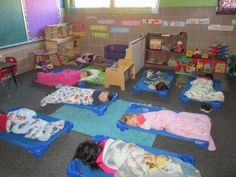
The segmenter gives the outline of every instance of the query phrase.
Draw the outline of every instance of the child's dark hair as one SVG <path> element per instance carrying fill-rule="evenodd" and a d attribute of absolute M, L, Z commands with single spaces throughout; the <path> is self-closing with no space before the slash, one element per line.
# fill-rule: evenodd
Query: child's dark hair
<path fill-rule="evenodd" d="M 79 146 L 78 146 L 74 156 L 73 159 L 79 158 L 81 161 L 90 166 L 93 170 L 97 170 L 100 169 L 100 168 L 96 162 L 96 160 L 98 156 L 101 151 L 101 147 L 96 143 L 92 141 L 87 141 L 80 143 Z"/>
<path fill-rule="evenodd" d="M 89 71 L 85 71 L 86 73 L 86 77 L 91 76 L 93 74 Z"/>
<path fill-rule="evenodd" d="M 168 88 L 168 87 L 164 82 L 160 82 L 156 84 L 155 87 L 157 91 L 167 90 Z"/>
<path fill-rule="evenodd" d="M 113 97 L 111 93 L 109 93 L 107 97 L 108 100 L 111 101 Z"/>

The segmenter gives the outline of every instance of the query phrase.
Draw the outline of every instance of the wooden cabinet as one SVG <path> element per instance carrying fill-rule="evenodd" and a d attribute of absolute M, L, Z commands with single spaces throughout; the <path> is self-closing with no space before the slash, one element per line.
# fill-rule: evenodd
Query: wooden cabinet
<path fill-rule="evenodd" d="M 176 35 L 170 34 L 153 33 L 149 33 L 146 35 L 145 56 L 145 66 L 150 67 L 155 67 L 165 69 L 174 69 L 174 67 L 172 67 L 168 66 L 168 62 L 170 58 L 175 59 L 179 56 L 183 55 L 185 53 L 187 42 L 187 35 L 185 32 L 181 32 L 181 33 Z"/>
<path fill-rule="evenodd" d="M 49 25 L 45 27 L 46 47 L 47 50 L 56 50 L 58 53 L 60 57 L 61 61 L 69 60 L 70 59 L 74 59 L 78 57 L 80 53 L 79 40 L 79 38 L 78 37 L 74 37 L 73 34 L 72 26 L 71 24 L 63 23 L 61 24 Z"/>

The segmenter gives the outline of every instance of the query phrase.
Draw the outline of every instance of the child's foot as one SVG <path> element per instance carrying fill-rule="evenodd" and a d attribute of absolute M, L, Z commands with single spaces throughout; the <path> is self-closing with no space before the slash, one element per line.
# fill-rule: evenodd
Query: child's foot
<path fill-rule="evenodd" d="M 210 113 L 212 110 L 210 105 L 206 104 L 203 104 L 200 106 L 200 110 L 206 113 Z"/>

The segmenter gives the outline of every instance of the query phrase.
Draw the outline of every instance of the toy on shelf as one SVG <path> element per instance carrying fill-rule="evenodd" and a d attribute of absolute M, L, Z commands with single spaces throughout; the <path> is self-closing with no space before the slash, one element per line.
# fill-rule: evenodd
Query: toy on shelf
<path fill-rule="evenodd" d="M 150 39 L 150 41 L 149 48 L 152 49 L 161 50 L 162 48 L 162 40 L 160 39 Z"/>
<path fill-rule="evenodd" d="M 197 48 L 196 48 L 193 53 L 193 58 L 201 58 L 201 51 Z"/>
<path fill-rule="evenodd" d="M 50 70 L 54 68 L 54 65 L 58 66 L 62 65 L 62 63 L 58 54 L 57 51 L 38 50 L 33 52 L 34 54 L 34 68 L 37 69 L 41 69 L 45 71 L 46 71 Z"/>
<path fill-rule="evenodd" d="M 210 45 L 209 55 L 211 58 L 222 59 L 227 59 L 229 55 L 228 52 L 228 47 L 225 43 L 219 44 L 221 43 L 214 43 L 211 47 Z"/>
<path fill-rule="evenodd" d="M 190 58 L 193 57 L 193 50 L 192 49 L 188 49 L 186 52 L 186 56 Z"/>
<path fill-rule="evenodd" d="M 228 71 L 226 75 L 229 76 L 236 76 L 236 55 L 232 55 L 231 57 L 230 55 L 229 61 L 230 59 L 229 63 L 229 67 Z"/>
<path fill-rule="evenodd" d="M 180 39 L 179 42 L 178 40 L 175 48 L 175 52 L 180 53 L 184 51 L 184 46 L 182 41 Z"/>
<path fill-rule="evenodd" d="M 187 74 L 186 69 L 188 63 L 191 62 L 191 58 L 187 58 L 186 56 L 181 56 L 177 58 L 177 66 L 175 68 L 175 73 L 180 74 Z"/>

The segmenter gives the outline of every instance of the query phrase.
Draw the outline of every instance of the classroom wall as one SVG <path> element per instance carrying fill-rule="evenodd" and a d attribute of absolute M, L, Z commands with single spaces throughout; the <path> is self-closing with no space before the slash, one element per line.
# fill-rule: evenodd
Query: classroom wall
<path fill-rule="evenodd" d="M 179 4 L 175 1 L 173 3 L 171 8 L 171 3 L 163 3 L 167 1 L 161 1 L 161 5 L 160 9 L 159 14 L 143 15 L 126 15 L 118 14 L 120 15 L 104 14 L 106 13 L 101 11 L 100 15 L 92 14 L 93 15 L 85 14 L 79 14 L 79 10 L 72 13 L 67 11 L 65 15 L 65 21 L 71 23 L 81 23 L 85 25 L 85 28 L 80 30 L 87 33 L 87 37 L 81 37 L 81 52 L 92 52 L 97 54 L 102 55 L 104 46 L 110 44 L 126 44 L 131 41 L 135 39 L 142 33 L 154 32 L 171 33 L 178 33 L 182 31 L 187 32 L 188 36 L 188 40 L 187 47 L 190 48 L 208 49 L 210 45 L 217 41 L 223 41 L 230 46 L 230 54 L 236 54 L 236 42 L 235 38 L 236 34 L 236 25 L 233 31 L 209 31 L 207 27 L 209 25 L 199 25 L 193 24 L 182 27 L 165 27 L 161 25 L 142 24 L 138 26 L 120 26 L 122 20 L 137 20 L 157 18 L 164 20 L 170 20 L 185 21 L 190 18 L 195 18 L 199 19 L 208 18 L 210 19 L 210 24 L 232 25 L 232 19 L 236 18 L 235 16 L 216 15 L 215 11 L 216 7 L 214 5 L 216 2 L 212 0 L 208 0 L 204 7 L 193 7 L 194 3 L 186 5 L 192 7 L 178 7 Z M 99 39 L 91 37 L 90 25 L 97 25 L 97 20 L 104 19 L 114 20 L 116 24 L 106 25 L 109 27 L 125 27 L 129 28 L 129 33 L 109 33 L 109 39 Z M 201 5 L 201 3 L 195 5 L 197 6 Z M 183 2 L 181 1 L 183 6 Z"/>
<path fill-rule="evenodd" d="M 34 42 L 29 44 L 21 45 L 14 47 L 7 48 L 3 49 L 0 50 L 0 61 L 4 61 L 6 56 L 12 56 L 16 57 L 18 65 L 17 67 L 18 67 L 17 71 L 19 74 L 33 69 L 33 51 L 38 50 L 45 48 L 45 42 L 43 41 L 39 41 L 41 42 Z"/>

